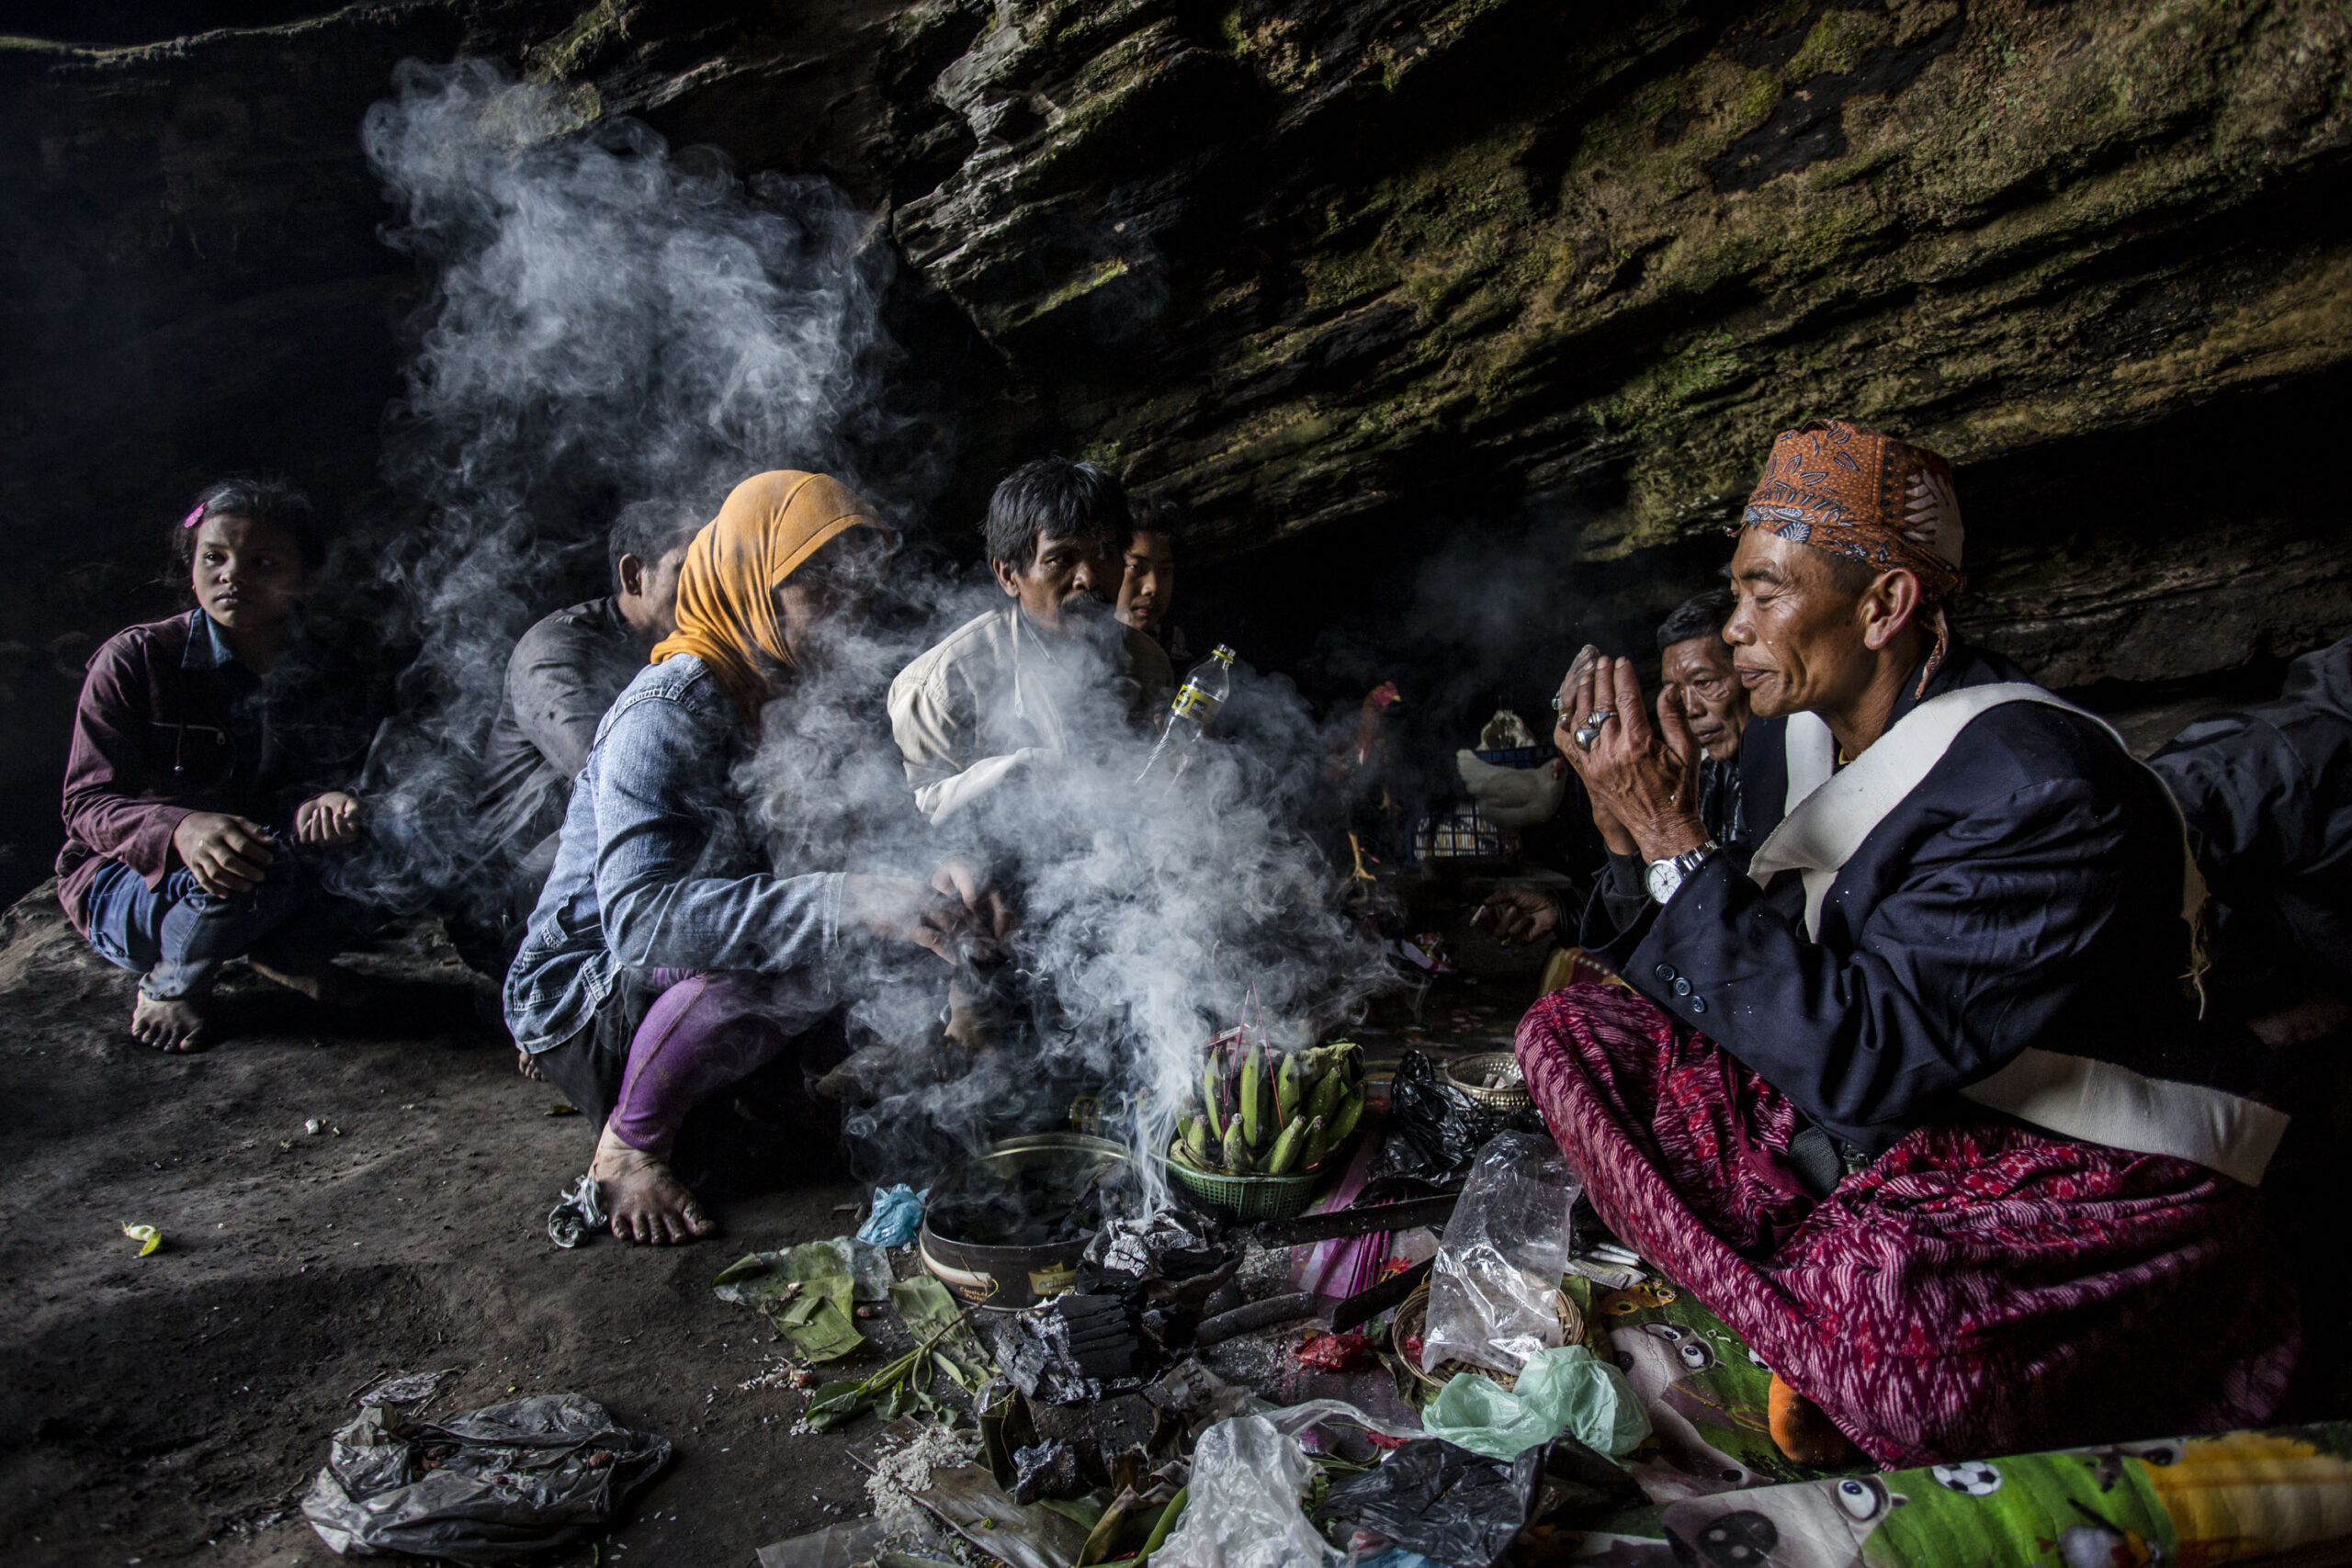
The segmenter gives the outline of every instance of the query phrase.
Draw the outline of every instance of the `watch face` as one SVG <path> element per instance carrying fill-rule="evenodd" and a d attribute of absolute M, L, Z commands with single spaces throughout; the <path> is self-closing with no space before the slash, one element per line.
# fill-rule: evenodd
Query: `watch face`
<path fill-rule="evenodd" d="M 1662 905 L 1668 902 L 1678 888 L 1682 878 L 1682 873 L 1673 860 L 1666 859 L 1651 863 L 1647 868 L 1645 880 L 1648 893 L 1653 901 Z"/>

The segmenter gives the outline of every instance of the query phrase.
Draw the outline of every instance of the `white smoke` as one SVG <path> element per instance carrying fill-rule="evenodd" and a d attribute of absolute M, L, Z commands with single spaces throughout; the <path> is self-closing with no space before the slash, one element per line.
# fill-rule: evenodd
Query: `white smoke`
<path fill-rule="evenodd" d="M 763 175 L 742 181 L 708 148 L 673 154 L 649 128 L 625 119 L 582 125 L 553 87 L 512 82 L 482 61 L 436 67 L 406 62 L 363 124 L 364 149 L 399 214 L 383 237 L 427 268 L 432 292 L 416 316 L 404 398 L 390 414 L 385 479 L 413 512 L 400 545 L 383 557 L 421 650 L 402 678 L 408 714 L 375 759 L 379 897 L 470 891 L 471 759 L 496 712 L 506 649 L 540 615 L 606 587 L 602 537 L 621 508 L 639 500 L 684 504 L 707 518 L 734 484 L 763 468 L 797 468 L 832 472 L 882 504 L 927 500 L 931 465 L 890 445 L 906 431 L 873 392 L 893 355 L 877 317 L 891 262 L 870 220 L 827 182 Z"/>
<path fill-rule="evenodd" d="M 390 748 L 389 839 L 411 883 L 463 886 L 469 757 L 497 706 L 505 650 L 532 620 L 565 601 L 546 588 L 594 544 L 622 504 L 691 502 L 707 517 L 737 481 L 775 467 L 834 472 L 919 539 L 922 504 L 937 491 L 937 437 L 891 412 L 879 310 L 890 257 L 866 218 L 822 181 L 735 176 L 713 152 L 671 152 L 650 130 L 627 121 L 579 125 L 555 90 L 506 81 L 489 65 L 408 66 L 365 122 L 366 149 L 402 216 L 386 235 L 432 271 L 388 476 L 418 508 L 413 547 L 392 560 L 424 649 L 407 681 L 424 713 Z M 991 581 L 922 565 L 922 549 L 901 549 L 893 587 L 899 608 L 767 710 L 758 753 L 738 775 L 754 827 L 780 874 L 831 869 L 926 876 L 944 854 L 960 852 L 1001 874 L 1022 905 L 1013 969 L 1042 1025 L 1000 1052 L 901 1088 L 854 1122 L 889 1160 L 918 1161 L 1061 1120 L 1069 1082 L 1103 1082 L 1135 1111 L 1136 1136 L 1160 1144 L 1210 1033 L 1235 1021 L 1252 987 L 1267 1016 L 1306 1034 L 1339 1023 L 1385 976 L 1375 942 L 1336 910 L 1339 873 L 1301 826 L 1331 811 L 1313 716 L 1285 681 L 1245 676 L 1215 743 L 1175 789 L 1146 797 L 1133 784 L 1144 744 L 1124 723 L 1107 664 L 1076 684 L 1106 695 L 1070 703 L 1071 742 L 1061 763 L 943 829 L 917 816 L 882 705 L 888 678 L 931 641 L 1005 598 Z M 841 977 L 863 1040 L 935 1035 L 944 967 L 899 955 Z"/>

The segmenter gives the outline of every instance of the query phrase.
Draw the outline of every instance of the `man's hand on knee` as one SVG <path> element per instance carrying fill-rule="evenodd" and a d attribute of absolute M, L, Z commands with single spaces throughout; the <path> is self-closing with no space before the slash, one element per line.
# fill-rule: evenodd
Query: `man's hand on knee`
<path fill-rule="evenodd" d="M 201 888 L 213 896 L 227 898 L 248 893 L 260 885 L 276 856 L 268 841 L 266 829 L 252 820 L 223 813 L 192 812 L 182 819 L 173 835 L 173 846 Z"/>

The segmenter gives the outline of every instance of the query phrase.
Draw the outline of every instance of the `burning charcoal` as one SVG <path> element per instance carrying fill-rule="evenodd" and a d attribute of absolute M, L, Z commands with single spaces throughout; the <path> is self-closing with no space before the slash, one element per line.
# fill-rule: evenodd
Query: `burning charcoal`
<path fill-rule="evenodd" d="M 1076 1450 L 1068 1441 L 1045 1441 L 1017 1450 L 1014 1455 L 1015 1482 L 1012 1491 L 1013 1501 L 1025 1506 L 1046 1498 L 1072 1496 L 1081 1489 Z"/>
<path fill-rule="evenodd" d="M 1127 1394 L 1102 1402 L 1087 1409 L 1093 1448 L 1106 1472 L 1114 1470 L 1120 1458 L 1129 1455 L 1147 1455 L 1150 1450 L 1158 1422 L 1153 1406 L 1140 1394 Z"/>
<path fill-rule="evenodd" d="M 1048 1309 L 1067 1325 L 1068 1352 L 1083 1376 L 1098 1379 L 1114 1379 L 1133 1374 L 1141 1347 L 1139 1327 L 1134 1309 L 1117 1297 L 1072 1294 L 1057 1297 Z"/>
<path fill-rule="evenodd" d="M 1071 1351 L 1069 1323 L 1056 1312 L 983 1314 L 983 1327 L 999 1367 L 1025 1398 L 1057 1404 L 1098 1399 L 1102 1392 L 1101 1381 L 1082 1371 Z"/>
<path fill-rule="evenodd" d="M 1204 1217 L 1165 1209 L 1144 1220 L 1112 1220 L 1100 1230 L 1086 1248 L 1085 1261 L 1095 1269 L 1140 1280 L 1162 1278 L 1180 1280 L 1221 1266 L 1227 1253 L 1216 1244 L 1214 1224 Z"/>
<path fill-rule="evenodd" d="M 1035 1396 L 1046 1370 L 1062 1359 L 1057 1345 L 1029 1314 L 1007 1314 L 986 1315 L 981 1320 L 998 1367 L 1023 1395 Z"/>

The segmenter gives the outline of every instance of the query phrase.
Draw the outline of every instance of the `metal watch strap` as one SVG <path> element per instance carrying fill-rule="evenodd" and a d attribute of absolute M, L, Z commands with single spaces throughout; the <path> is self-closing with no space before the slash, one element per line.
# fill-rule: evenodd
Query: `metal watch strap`
<path fill-rule="evenodd" d="M 1721 847 L 1714 840 L 1709 839 L 1695 849 L 1649 863 L 1645 877 L 1645 888 L 1652 901 L 1663 906 L 1685 879 Z M 1661 892 L 1659 874 L 1662 869 L 1671 871 L 1671 878 Z"/>

